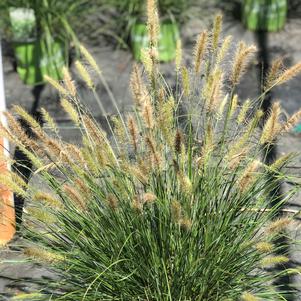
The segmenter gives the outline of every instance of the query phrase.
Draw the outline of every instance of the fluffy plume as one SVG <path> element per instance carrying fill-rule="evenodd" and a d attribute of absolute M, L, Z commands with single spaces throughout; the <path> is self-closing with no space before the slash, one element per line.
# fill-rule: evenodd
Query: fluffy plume
<path fill-rule="evenodd" d="M 196 44 L 194 50 L 194 67 L 195 73 L 199 73 L 201 69 L 201 65 L 203 58 L 204 57 L 207 45 L 208 35 L 207 31 L 203 31 L 199 36 Z"/>
<path fill-rule="evenodd" d="M 161 162 L 161 158 L 157 150 L 155 142 L 151 136 L 147 136 L 145 139 L 145 141 L 149 149 L 154 163 L 157 168 L 160 167 Z"/>
<path fill-rule="evenodd" d="M 220 35 L 222 28 L 222 15 L 217 15 L 215 18 L 213 27 L 212 38 L 212 46 L 214 52 L 218 47 L 218 44 Z"/>
<path fill-rule="evenodd" d="M 252 294 L 248 292 L 244 292 L 241 297 L 242 299 L 242 301 L 260 301 L 257 297 Z"/>
<path fill-rule="evenodd" d="M 153 46 L 157 47 L 160 30 L 159 22 L 159 18 L 156 0 L 147 0 L 147 20 L 148 30 L 148 34 L 150 41 L 150 47 L 154 47 Z"/>
<path fill-rule="evenodd" d="M 259 252 L 264 253 L 268 253 L 272 252 L 274 247 L 272 246 L 274 245 L 268 242 L 260 242 L 256 244 L 255 247 Z"/>
<path fill-rule="evenodd" d="M 182 80 L 184 92 L 184 94 L 187 98 L 190 94 L 190 82 L 188 69 L 186 67 L 182 67 Z"/>
<path fill-rule="evenodd" d="M 239 181 L 239 186 L 241 191 L 243 192 L 247 189 L 248 189 L 251 184 L 253 183 L 254 179 L 254 174 L 257 170 L 261 164 L 259 161 L 255 160 L 249 164 L 242 175 Z"/>
<path fill-rule="evenodd" d="M 35 193 L 32 198 L 34 201 L 38 202 L 42 202 L 52 207 L 57 208 L 63 208 L 62 203 L 51 195 L 51 194 L 40 191 L 40 192 Z"/>
<path fill-rule="evenodd" d="M 268 224 L 267 230 L 266 228 L 267 233 L 274 234 L 272 233 L 277 233 L 283 230 L 288 227 L 291 223 L 292 221 L 291 219 L 287 217 L 283 217 L 283 218 L 276 219 L 276 220 L 269 225 Z"/>
<path fill-rule="evenodd" d="M 71 103 L 66 99 L 62 99 L 61 101 L 61 105 L 63 108 L 68 114 L 71 119 L 75 124 L 79 125 L 79 116 L 77 111 Z"/>
<path fill-rule="evenodd" d="M 246 116 L 250 108 L 250 101 L 248 98 L 244 103 L 240 111 L 239 112 L 237 119 L 237 123 L 240 124 L 244 123 L 245 122 Z"/>
<path fill-rule="evenodd" d="M 63 74 L 64 82 L 66 88 L 71 96 L 74 97 L 76 96 L 76 88 L 73 80 L 72 79 L 68 69 L 65 67 L 64 66 L 62 70 Z"/>
<path fill-rule="evenodd" d="M 278 85 L 282 84 L 290 80 L 296 76 L 301 72 L 301 62 L 298 63 L 285 71 L 275 80 L 275 84 Z"/>
<path fill-rule="evenodd" d="M 146 96 L 147 92 L 142 80 L 141 73 L 137 64 L 134 64 L 134 65 L 130 80 L 130 85 L 133 97 L 137 107 L 139 107 L 143 104 L 145 96 Z"/>
<path fill-rule="evenodd" d="M 55 80 L 50 77 L 46 75 L 44 75 L 44 79 L 57 90 L 60 94 L 65 95 L 63 96 L 69 95 L 69 91 L 66 89 L 60 84 Z"/>
<path fill-rule="evenodd" d="M 232 40 L 232 36 L 227 36 L 224 40 L 222 45 L 219 50 L 217 54 L 216 63 L 216 64 L 220 64 L 224 58 L 227 53 L 228 50 L 231 44 Z"/>
<path fill-rule="evenodd" d="M 54 120 L 47 111 L 43 108 L 41 108 L 41 112 L 43 116 L 43 118 L 48 126 L 49 126 L 50 129 L 56 133 L 60 132 L 59 131 L 56 123 Z"/>
<path fill-rule="evenodd" d="M 154 193 L 147 192 L 149 193 L 144 193 L 142 197 L 142 200 L 146 203 L 150 203 L 154 202 L 157 198 L 156 195 L 152 194 Z"/>
<path fill-rule="evenodd" d="M 101 70 L 100 70 L 98 65 L 93 57 L 87 49 L 82 45 L 80 45 L 80 51 L 83 56 L 89 64 L 98 75 L 101 75 Z"/>
<path fill-rule="evenodd" d="M 270 267 L 275 265 L 282 264 L 289 262 L 289 258 L 285 256 L 270 256 L 263 259 L 262 259 L 261 263 L 262 267 Z"/>
<path fill-rule="evenodd" d="M 153 109 L 152 105 L 152 101 L 150 97 L 149 96 L 145 98 L 145 102 L 143 107 L 142 116 L 144 121 L 147 128 L 152 129 L 154 126 Z"/>
<path fill-rule="evenodd" d="M 62 255 L 53 253 L 44 249 L 35 247 L 29 247 L 24 250 L 24 254 L 30 257 L 33 257 L 34 259 L 41 260 L 41 261 L 51 263 L 64 260 L 64 258 Z"/>
<path fill-rule="evenodd" d="M 176 54 L 175 61 L 176 71 L 179 72 L 180 68 L 181 70 L 182 62 L 182 43 L 180 39 L 178 39 L 176 45 Z"/>
<path fill-rule="evenodd" d="M 84 210 L 86 209 L 86 204 L 84 200 L 78 191 L 73 187 L 69 185 L 65 184 L 63 185 L 63 189 L 66 194 L 74 204 L 76 207 L 77 205 L 79 209 Z"/>
<path fill-rule="evenodd" d="M 253 55 L 256 51 L 256 47 L 252 45 L 248 47 L 246 45 L 244 42 L 240 42 L 239 46 L 234 59 L 231 76 L 230 78 L 233 86 L 235 86 L 239 83 L 240 79 L 246 70 L 246 68 L 249 62 Z"/>
<path fill-rule="evenodd" d="M 300 123 L 301 117 L 301 110 L 292 115 L 287 121 L 287 122 L 282 125 L 282 127 L 281 131 L 284 132 L 288 132 L 298 124 L 299 121 Z"/>
<path fill-rule="evenodd" d="M 269 89 L 275 82 L 276 80 L 279 76 L 282 70 L 283 66 L 283 60 L 280 58 L 277 59 L 273 61 L 270 69 L 266 78 L 265 85 L 265 90 Z"/>
<path fill-rule="evenodd" d="M 132 144 L 134 148 L 135 152 L 137 152 L 138 148 L 138 130 L 137 125 L 134 118 L 131 116 L 129 116 L 128 119 L 128 127 L 131 139 Z"/>
<path fill-rule="evenodd" d="M 267 120 L 264 126 L 260 140 L 260 143 L 263 144 L 268 143 L 272 143 L 281 130 L 281 124 L 279 123 L 279 119 L 281 112 L 280 102 L 274 102 L 272 106 L 269 118 Z"/>
<path fill-rule="evenodd" d="M 150 54 L 150 49 L 142 49 L 141 52 L 141 60 L 146 71 L 150 77 L 153 72 L 154 64 L 152 58 Z"/>
<path fill-rule="evenodd" d="M 181 204 L 177 201 L 176 200 L 171 203 L 171 214 L 175 222 L 179 223 L 181 221 L 182 215 L 182 208 Z"/>
<path fill-rule="evenodd" d="M 75 63 L 75 68 L 76 66 L 77 71 L 83 80 L 89 88 L 93 90 L 94 88 L 94 84 L 90 75 L 86 68 L 81 62 L 77 60 Z"/>

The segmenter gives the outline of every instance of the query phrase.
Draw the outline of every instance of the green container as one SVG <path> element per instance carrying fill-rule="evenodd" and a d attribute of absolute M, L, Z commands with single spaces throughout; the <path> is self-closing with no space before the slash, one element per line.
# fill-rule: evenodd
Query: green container
<path fill-rule="evenodd" d="M 34 85 L 39 84 L 44 82 L 44 75 L 48 75 L 55 79 L 61 79 L 61 68 L 65 65 L 64 44 L 57 41 L 43 39 L 38 39 L 36 35 L 36 21 L 34 12 L 32 9 L 24 8 L 10 8 L 9 11 L 14 43 L 13 42 L 17 65 L 17 72 L 25 84 Z"/>
<path fill-rule="evenodd" d="M 159 60 L 162 62 L 167 62 L 171 61 L 175 59 L 176 43 L 179 37 L 179 32 L 177 24 L 173 23 L 164 23 L 160 25 L 160 32 L 158 48 L 159 56 Z M 135 59 L 139 61 L 141 60 L 141 50 L 149 46 L 149 40 L 148 36 L 147 27 L 145 24 L 139 24 L 134 25 L 131 32 L 131 43 L 133 54 Z"/>
<path fill-rule="evenodd" d="M 251 30 L 263 30 L 273 32 L 281 30 L 284 26 L 286 21 L 287 11 L 287 0 L 244 0 L 243 7 L 243 21 L 246 27 Z"/>
<path fill-rule="evenodd" d="M 17 71 L 20 77 L 25 84 L 34 85 L 39 84 L 44 82 L 44 75 L 47 75 L 53 78 L 58 80 L 62 78 L 61 72 L 62 68 L 65 64 L 64 53 L 64 47 L 62 43 L 56 42 L 52 42 L 50 46 L 46 47 L 46 43 L 43 39 L 42 41 L 24 42 L 18 42 L 14 43 L 14 47 L 17 64 Z"/>

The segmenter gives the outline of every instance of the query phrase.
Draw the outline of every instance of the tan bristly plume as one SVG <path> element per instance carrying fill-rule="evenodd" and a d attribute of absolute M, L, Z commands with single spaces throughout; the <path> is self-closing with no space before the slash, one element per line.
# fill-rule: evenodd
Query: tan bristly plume
<path fill-rule="evenodd" d="M 64 82 L 66 88 L 71 96 L 74 97 L 76 96 L 76 88 L 73 80 L 72 79 L 68 69 L 64 66 L 62 70 Z"/>
<path fill-rule="evenodd" d="M 148 34 L 150 41 L 150 47 L 157 47 L 158 43 L 159 35 L 160 32 L 159 17 L 156 0 L 147 0 L 147 18 Z"/>
<path fill-rule="evenodd" d="M 181 154 L 182 148 L 183 139 L 183 135 L 181 131 L 178 129 L 177 128 L 175 139 L 174 145 L 175 153 L 177 154 Z"/>
<path fill-rule="evenodd" d="M 66 89 L 58 82 L 50 77 L 46 75 L 44 75 L 44 79 L 51 85 L 61 94 L 67 96 L 65 95 L 69 95 L 69 91 Z"/>
<path fill-rule="evenodd" d="M 74 123 L 77 125 L 79 125 L 79 116 L 77 111 L 71 103 L 66 99 L 62 99 L 61 101 L 61 105 L 66 112 Z"/>
<path fill-rule="evenodd" d="M 222 14 L 221 16 L 220 14 L 216 16 L 214 22 L 212 36 L 212 47 L 213 51 L 217 50 L 218 46 L 219 38 L 221 33 L 222 27 Z"/>
<path fill-rule="evenodd" d="M 71 157 L 76 161 L 82 165 L 85 163 L 84 157 L 83 157 L 81 152 L 79 148 L 76 146 L 72 144 L 68 144 L 65 149 L 65 150 L 69 156 L 70 157 Z"/>
<path fill-rule="evenodd" d="M 217 65 L 221 63 L 227 53 L 228 50 L 231 44 L 232 40 L 232 36 L 227 36 L 224 40 L 222 45 L 217 54 L 216 63 Z"/>
<path fill-rule="evenodd" d="M 260 301 L 260 299 L 259 299 L 254 295 L 248 292 L 244 292 L 241 297 L 242 299 L 242 301 Z"/>
<path fill-rule="evenodd" d="M 63 208 L 63 207 L 62 203 L 51 195 L 51 194 L 40 191 L 36 193 L 32 196 L 33 201 L 41 202 L 40 201 L 49 205 L 52 207 L 57 208 Z"/>
<path fill-rule="evenodd" d="M 172 201 L 171 206 L 171 213 L 173 218 L 175 222 L 179 223 L 181 221 L 182 215 L 182 208 L 181 204 L 178 201 L 174 200 L 176 201 Z"/>
<path fill-rule="evenodd" d="M 246 116 L 250 108 L 250 101 L 248 98 L 244 103 L 242 107 L 239 112 L 237 119 L 237 123 L 240 124 L 244 123 L 246 119 Z"/>
<path fill-rule="evenodd" d="M 293 220 L 287 217 L 284 217 L 282 218 L 277 219 L 271 223 L 267 226 L 266 231 L 267 233 L 272 234 L 280 232 L 285 229 L 291 224 L 292 221 Z"/>
<path fill-rule="evenodd" d="M 141 76 L 141 72 L 138 65 L 136 64 L 134 64 L 133 69 L 130 80 L 130 85 L 132 93 L 135 103 L 136 104 L 138 108 L 143 105 L 144 99 L 147 93 Z"/>
<path fill-rule="evenodd" d="M 145 141 L 149 149 L 151 154 L 156 167 L 160 167 L 161 163 L 161 159 L 156 147 L 155 143 L 152 137 L 148 136 L 145 139 Z"/>
<path fill-rule="evenodd" d="M 246 131 L 242 134 L 240 138 L 238 138 L 236 143 L 231 146 L 231 151 L 230 149 L 229 156 L 230 158 L 234 155 L 239 152 L 246 147 L 247 144 L 250 138 L 257 126 L 259 122 L 259 121 L 263 115 L 263 111 L 259 110 L 255 113 L 255 115 L 246 127 Z"/>
<path fill-rule="evenodd" d="M 84 200 L 78 191 L 73 187 L 69 185 L 65 184 L 63 186 L 64 193 L 65 192 L 70 199 L 75 203 L 73 204 L 79 207 L 79 209 L 84 210 L 86 209 L 86 204 Z"/>
<path fill-rule="evenodd" d="M 192 185 L 191 181 L 188 176 L 187 176 L 182 172 L 178 172 L 178 174 L 177 174 L 180 185 L 182 192 L 187 193 L 185 194 L 190 194 L 192 191 Z"/>
<path fill-rule="evenodd" d="M 53 253 L 41 248 L 33 247 L 28 247 L 24 249 L 24 254 L 35 259 L 40 260 L 44 262 L 51 263 L 64 260 L 64 258 L 62 255 Z"/>
<path fill-rule="evenodd" d="M 56 216 L 48 211 L 45 210 L 45 208 L 39 207 L 39 208 L 30 206 L 32 207 L 27 208 L 27 213 L 31 218 L 32 219 L 43 222 L 43 224 L 53 224 L 56 222 L 57 222 Z"/>
<path fill-rule="evenodd" d="M 142 114 L 143 119 L 147 128 L 151 129 L 154 127 L 154 123 L 153 110 L 151 98 L 148 95 L 146 98 L 145 96 L 145 101 L 143 109 Z"/>
<path fill-rule="evenodd" d="M 8 112 L 5 112 L 3 113 L 7 119 L 8 125 L 10 130 L 16 138 L 20 140 L 20 142 L 27 146 L 30 146 L 32 141 L 31 140 L 27 135 L 26 133 L 18 121 L 14 118 L 12 114 Z"/>
<path fill-rule="evenodd" d="M 205 54 L 207 46 L 208 35 L 207 31 L 203 31 L 199 36 L 193 52 L 194 56 L 194 69 L 195 73 L 199 73 L 201 69 L 201 64 Z"/>
<path fill-rule="evenodd" d="M 190 84 L 189 73 L 188 69 L 184 66 L 182 68 L 182 80 L 184 92 L 184 94 L 187 98 L 190 94 Z"/>
<path fill-rule="evenodd" d="M 269 89 L 275 82 L 275 81 L 281 72 L 283 67 L 283 62 L 282 58 L 279 58 L 273 61 L 270 69 L 266 78 L 265 85 L 265 89 Z"/>
<path fill-rule="evenodd" d="M 13 111 L 17 113 L 20 116 L 31 126 L 33 130 L 37 131 L 42 132 L 42 129 L 39 123 L 26 111 L 21 107 L 17 105 L 14 105 L 13 107 Z"/>
<path fill-rule="evenodd" d="M 112 210 L 116 210 L 118 207 L 118 201 L 115 195 L 110 193 L 109 195 L 108 193 L 107 200 L 109 206 Z"/>
<path fill-rule="evenodd" d="M 223 74 L 220 69 L 216 69 L 213 74 L 212 77 L 212 82 L 210 86 L 210 90 L 208 92 L 208 98 L 204 100 L 206 100 L 207 107 L 209 112 L 216 111 L 218 110 L 220 102 L 221 102 L 223 83 Z"/>
<path fill-rule="evenodd" d="M 301 72 L 301 62 L 298 63 L 285 71 L 275 80 L 275 85 L 279 85 L 284 83 L 290 80 L 296 76 Z"/>
<path fill-rule="evenodd" d="M 80 51 L 83 56 L 93 69 L 98 75 L 101 75 L 101 70 L 100 70 L 98 65 L 93 57 L 87 49 L 81 44 L 80 47 Z"/>
<path fill-rule="evenodd" d="M 176 45 L 176 52 L 175 61 L 176 71 L 179 72 L 181 68 L 182 64 L 182 55 L 183 57 L 182 43 L 180 39 L 178 39 Z"/>
<path fill-rule="evenodd" d="M 269 242 L 258 242 L 255 246 L 255 247 L 259 252 L 264 253 L 268 253 L 272 252 L 274 248 L 273 244 L 272 244 Z"/>
<path fill-rule="evenodd" d="M 235 94 L 232 99 L 231 104 L 230 110 L 229 113 L 229 118 L 233 118 L 232 117 L 236 111 L 238 104 L 238 96 L 239 95 Z"/>
<path fill-rule="evenodd" d="M 279 119 L 281 112 L 280 102 L 274 102 L 271 109 L 270 115 L 264 126 L 260 140 L 260 143 L 263 144 L 268 143 L 272 143 L 281 130 L 281 124 L 279 123 Z"/>
<path fill-rule="evenodd" d="M 50 128 L 50 129 L 56 133 L 60 132 L 59 131 L 56 123 L 54 120 L 47 111 L 43 108 L 41 108 L 41 112 L 45 121 Z"/>
<path fill-rule="evenodd" d="M 228 165 L 230 169 L 234 170 L 238 167 L 242 160 L 246 158 L 247 153 L 249 152 L 249 148 L 247 147 L 237 149 L 236 145 L 235 147 L 232 151 L 232 148 L 229 153 L 226 157 L 227 162 L 228 160 Z"/>
<path fill-rule="evenodd" d="M 120 144 L 124 144 L 126 140 L 127 137 L 122 120 L 118 117 L 113 115 L 112 120 L 114 127 L 114 133 L 116 136 Z"/>
<path fill-rule="evenodd" d="M 157 198 L 156 195 L 150 192 L 146 192 L 148 193 L 144 193 L 142 196 L 142 200 L 146 203 L 150 203 L 154 202 Z"/>
<path fill-rule="evenodd" d="M 94 90 L 94 84 L 90 75 L 86 68 L 81 62 L 77 60 L 75 63 L 75 66 L 79 74 L 83 80 L 90 89 Z"/>
<path fill-rule="evenodd" d="M 287 122 L 282 125 L 281 133 L 282 132 L 288 132 L 298 124 L 298 123 L 301 119 L 301 110 L 292 115 L 287 121 Z"/>
<path fill-rule="evenodd" d="M 261 262 L 261 266 L 264 267 L 270 267 L 279 264 L 281 264 L 289 262 L 289 258 L 285 256 L 269 256 L 267 257 L 262 259 Z"/>
<path fill-rule="evenodd" d="M 8 189 L 14 192 L 18 195 L 24 197 L 28 196 L 27 195 L 25 188 L 27 188 L 22 185 L 21 185 L 14 180 L 11 173 L 2 173 L 4 174 L 0 174 L 0 186 L 2 186 L 1 189 Z"/>
<path fill-rule="evenodd" d="M 136 153 L 137 153 L 138 147 L 138 130 L 137 125 L 134 118 L 131 116 L 129 116 L 128 119 L 128 127 L 131 139 L 132 144 Z"/>
<path fill-rule="evenodd" d="M 141 60 L 146 71 L 149 76 L 151 76 L 153 72 L 154 67 L 154 63 L 150 54 L 150 49 L 146 48 L 148 49 L 142 49 L 141 52 Z"/>
<path fill-rule="evenodd" d="M 239 45 L 238 49 L 235 56 L 233 64 L 232 71 L 230 78 L 231 81 L 233 86 L 235 86 L 239 83 L 240 79 L 246 70 L 246 68 L 249 62 L 253 55 L 256 51 L 256 47 L 252 45 L 248 47 L 246 45 L 244 42 L 240 42 Z"/>
<path fill-rule="evenodd" d="M 64 151 L 62 145 L 56 140 L 51 138 L 47 138 L 46 140 L 45 138 L 44 144 L 47 150 L 48 150 L 48 154 L 55 160 L 61 156 Z"/>
<path fill-rule="evenodd" d="M 291 159 L 293 154 L 291 153 L 287 153 L 289 154 L 286 154 L 278 158 L 274 163 L 267 167 L 272 170 L 277 170 L 281 168 L 287 163 L 289 159 Z"/>
<path fill-rule="evenodd" d="M 97 145 L 103 145 L 107 142 L 106 137 L 106 133 L 96 125 L 96 124 L 91 118 L 86 115 L 82 117 L 83 123 L 84 126 L 87 133 L 91 138 L 93 142 Z"/>
<path fill-rule="evenodd" d="M 243 193 L 246 189 L 250 188 L 249 187 L 253 182 L 255 178 L 255 173 L 258 169 L 261 164 L 261 162 L 257 160 L 255 160 L 249 164 L 245 170 L 238 183 L 240 189 Z"/>
<path fill-rule="evenodd" d="M 174 124 L 174 113 L 175 103 L 174 99 L 171 97 L 166 101 L 162 102 L 158 108 L 157 123 L 158 128 L 159 128 L 162 133 L 163 138 L 167 141 L 168 146 L 173 146 L 174 140 L 173 128 Z"/>

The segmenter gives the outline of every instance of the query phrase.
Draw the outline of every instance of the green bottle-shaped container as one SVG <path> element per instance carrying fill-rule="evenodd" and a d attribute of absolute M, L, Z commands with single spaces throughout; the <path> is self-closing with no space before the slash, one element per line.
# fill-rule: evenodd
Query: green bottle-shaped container
<path fill-rule="evenodd" d="M 170 23 L 162 23 L 160 26 L 160 33 L 158 46 L 159 58 L 160 62 L 166 62 L 171 61 L 175 58 L 176 44 L 179 37 L 179 32 L 178 27 L 176 23 Z M 147 29 L 147 25 L 140 23 L 133 25 L 131 33 L 131 44 L 134 57 L 136 60 L 140 61 L 141 57 L 141 50 L 149 46 L 149 41 Z"/>
<path fill-rule="evenodd" d="M 36 35 L 36 20 L 34 12 L 32 9 L 24 8 L 10 8 L 10 19 L 13 36 L 13 43 L 17 65 L 17 71 L 20 77 L 25 84 L 34 85 L 39 84 L 44 82 L 44 75 L 48 75 L 55 79 L 60 79 L 62 75 L 61 70 L 65 63 L 64 43 L 59 42 L 52 39 L 48 40 L 43 38 L 38 39 Z"/>
<path fill-rule="evenodd" d="M 284 26 L 286 21 L 287 11 L 287 0 L 244 0 L 242 10 L 243 8 L 243 22 L 249 30 L 263 30 L 273 32 L 281 30 Z"/>

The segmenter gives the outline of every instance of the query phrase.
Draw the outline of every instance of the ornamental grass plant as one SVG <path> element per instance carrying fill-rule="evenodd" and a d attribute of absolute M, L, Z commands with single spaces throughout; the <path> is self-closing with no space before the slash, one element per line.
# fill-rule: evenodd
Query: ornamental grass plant
<path fill-rule="evenodd" d="M 21 175 L 12 172 L 0 176 L 1 183 L 27 199 L 29 203 L 24 221 L 24 235 L 31 244 L 23 251 L 30 257 L 47 265 L 57 276 L 54 280 L 39 280 L 44 285 L 40 292 L 16 297 L 31 300 L 124 300 L 201 301 L 234 300 L 286 300 L 279 293 L 275 280 L 281 276 L 297 272 L 293 269 L 273 270 L 273 266 L 285 265 L 288 261 L 287 246 L 274 244 L 293 219 L 288 216 L 277 217 L 280 209 L 295 193 L 294 189 L 281 196 L 275 193 L 275 188 L 289 177 L 283 169 L 294 155 L 290 154 L 281 157 L 267 167 L 262 159 L 277 136 L 289 131 L 301 117 L 300 111 L 285 121 L 281 121 L 281 108 L 278 102 L 274 103 L 261 132 L 258 126 L 264 118 L 260 105 L 263 96 L 241 103 L 236 94 L 236 87 L 257 49 L 240 42 L 228 68 L 224 67 L 232 38 L 221 38 L 221 16 L 216 17 L 212 31 L 205 31 L 200 34 L 195 46 L 193 63 L 187 67 L 182 64 L 182 44 L 178 41 L 174 89 L 167 85 L 157 63 L 158 19 L 153 10 L 148 9 L 150 47 L 144 51 L 143 66 L 134 65 L 130 83 L 134 101 L 133 110 L 125 116 L 120 114 L 107 120 L 109 131 L 105 132 L 80 103 L 75 83 L 65 68 L 63 83 L 46 78 L 61 94 L 61 104 L 81 133 L 81 144 L 65 143 L 60 137 L 58 126 L 46 111 L 42 110 L 47 128 L 47 132 L 20 106 L 13 107 L 14 114 L 28 123 L 35 137 L 29 137 L 12 113 L 5 113 L 9 127 L 1 126 L 1 132 L 24 153 L 33 164 L 35 173 L 42 179 L 47 189 L 42 189 L 25 183 Z M 283 71 L 278 61 L 273 64 L 265 86 L 265 92 L 295 76 L 301 69 L 300 64 Z M 81 47 L 83 61 L 76 63 L 79 74 L 91 90 L 96 90 L 90 73 L 101 75 L 101 71 L 85 48 Z M 154 0 L 148 0 L 148 7 L 155 9 Z"/>

